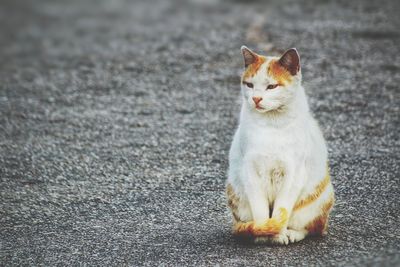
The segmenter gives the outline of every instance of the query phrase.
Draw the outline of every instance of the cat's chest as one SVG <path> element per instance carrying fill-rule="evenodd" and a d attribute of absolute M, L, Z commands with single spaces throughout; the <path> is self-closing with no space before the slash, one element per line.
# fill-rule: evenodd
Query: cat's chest
<path fill-rule="evenodd" d="M 273 156 L 276 158 L 287 157 L 288 155 L 299 154 L 304 148 L 304 141 L 305 137 L 302 131 L 291 128 L 282 129 L 260 128 L 253 128 L 245 132 L 244 137 L 244 147 L 245 153 L 262 155 L 267 156 Z"/>

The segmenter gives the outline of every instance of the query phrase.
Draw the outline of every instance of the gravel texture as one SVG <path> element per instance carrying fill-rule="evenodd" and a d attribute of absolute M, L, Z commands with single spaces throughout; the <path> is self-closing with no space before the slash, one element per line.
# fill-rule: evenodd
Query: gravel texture
<path fill-rule="evenodd" d="M 400 1 L 217 1 L 113 1 L 109 0 L 33 1 L 3 0 L 0 9 L 0 266 L 149 265 L 296 266 L 324 265 L 391 266 L 400 264 L 400 169 L 399 165 L 400 151 L 399 133 L 400 121 Z M 239 74 L 242 69 L 240 47 L 243 43 L 263 54 L 276 55 L 287 48 L 296 46 L 302 58 L 303 78 L 312 111 L 320 123 L 329 146 L 330 162 L 337 200 L 332 216 L 329 234 L 323 238 L 311 238 L 287 247 L 260 246 L 237 242 L 230 233 L 230 215 L 227 210 L 224 194 L 228 151 L 237 122 L 240 105 Z"/>

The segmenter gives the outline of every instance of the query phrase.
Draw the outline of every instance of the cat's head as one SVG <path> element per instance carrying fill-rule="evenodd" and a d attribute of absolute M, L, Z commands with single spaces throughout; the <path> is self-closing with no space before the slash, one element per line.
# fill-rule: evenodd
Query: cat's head
<path fill-rule="evenodd" d="M 242 76 L 241 83 L 242 90 L 246 103 L 253 110 L 262 113 L 266 113 L 272 111 L 284 111 L 287 106 L 293 101 L 296 91 L 301 83 L 300 58 L 297 50 L 293 48 L 288 50 L 280 57 L 268 57 L 259 55 L 244 46 L 241 48 L 244 59 L 245 70 Z"/>

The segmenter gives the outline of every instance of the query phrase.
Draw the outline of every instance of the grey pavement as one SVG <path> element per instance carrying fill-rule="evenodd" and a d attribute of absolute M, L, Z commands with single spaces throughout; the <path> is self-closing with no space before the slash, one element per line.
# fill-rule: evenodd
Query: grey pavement
<path fill-rule="evenodd" d="M 106 266 L 142 265 L 189 266 L 366 266 L 400 266 L 400 170 L 399 166 L 400 150 L 399 132 L 400 122 L 400 1 L 224 1 L 220 0 L 164 1 L 116 1 L 106 0 L 78 1 L 23 1 L 3 0 L 0 5 L 0 266 Z M 267 55 L 276 55 L 289 47 L 297 47 L 302 58 L 303 78 L 312 111 L 320 123 L 329 147 L 330 163 L 337 199 L 331 220 L 329 234 L 323 238 L 311 238 L 287 247 L 253 245 L 235 240 L 230 233 L 231 221 L 224 195 L 228 151 L 237 122 L 240 107 L 239 76 L 243 66 L 239 47 L 243 44 Z"/>

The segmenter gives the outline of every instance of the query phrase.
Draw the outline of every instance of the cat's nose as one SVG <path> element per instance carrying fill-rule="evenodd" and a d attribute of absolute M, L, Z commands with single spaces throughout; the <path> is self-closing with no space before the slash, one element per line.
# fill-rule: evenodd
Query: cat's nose
<path fill-rule="evenodd" d="M 262 97 L 252 97 L 253 100 L 256 105 L 258 105 L 258 104 L 262 99 Z"/>

